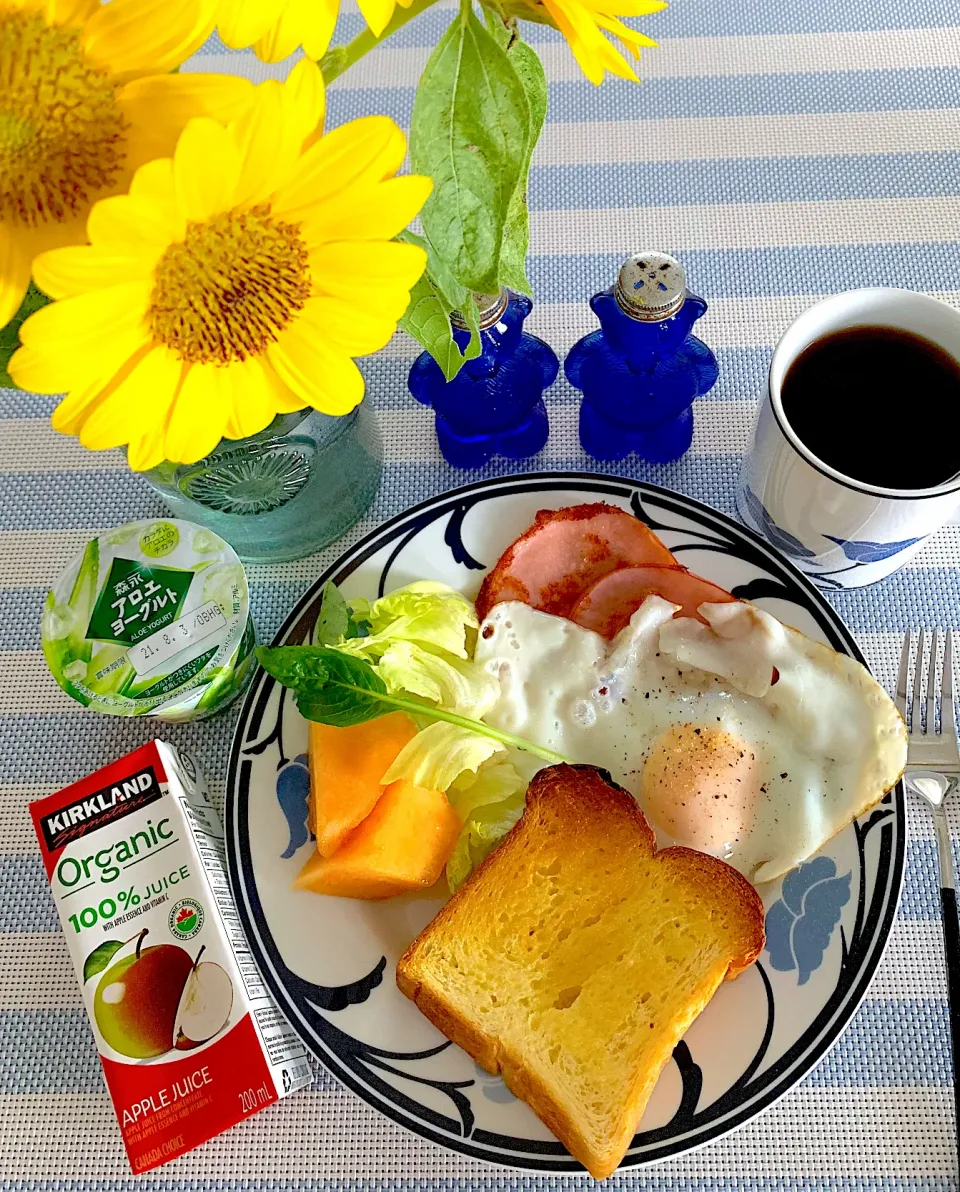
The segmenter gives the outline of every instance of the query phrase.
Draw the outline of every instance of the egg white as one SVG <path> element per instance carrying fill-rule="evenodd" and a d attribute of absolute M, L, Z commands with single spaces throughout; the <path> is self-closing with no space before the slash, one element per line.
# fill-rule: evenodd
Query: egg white
<path fill-rule="evenodd" d="M 568 621 L 514 601 L 496 605 L 480 629 L 475 659 L 500 679 L 501 696 L 485 719 L 494 726 L 550 747 L 575 761 L 598 765 L 639 798 L 663 845 L 674 841 L 720 855 L 756 883 L 772 880 L 798 865 L 853 819 L 877 802 L 901 775 L 906 759 L 906 729 L 891 700 L 864 667 L 743 602 L 701 606 L 708 625 L 691 618 L 673 618 L 676 606 L 651 595 L 612 643 Z M 677 830 L 663 783 L 642 781 L 648 757 L 662 762 L 664 735 L 686 724 L 741 743 L 746 755 L 725 787 L 722 773 L 709 778 L 726 800 L 723 839 L 698 820 Z M 528 779 L 544 764 L 528 754 L 514 751 L 512 760 Z M 679 749 L 700 739 L 681 734 Z M 694 767 L 703 764 L 694 751 L 689 760 Z"/>

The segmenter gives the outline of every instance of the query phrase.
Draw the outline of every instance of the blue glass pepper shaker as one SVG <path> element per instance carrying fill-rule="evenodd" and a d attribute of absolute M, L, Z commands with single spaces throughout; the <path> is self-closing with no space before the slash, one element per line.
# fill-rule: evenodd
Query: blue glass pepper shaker
<path fill-rule="evenodd" d="M 465 363 L 454 379 L 447 383 L 439 366 L 427 352 L 422 353 L 411 368 L 407 384 L 414 398 L 435 411 L 436 434 L 442 454 L 452 466 L 466 469 L 483 467 L 495 454 L 515 460 L 531 456 L 542 450 L 550 431 L 542 392 L 555 381 L 559 367 L 557 356 L 545 342 L 523 330 L 523 323 L 533 307 L 531 299 L 504 289 L 496 296 L 475 296 L 479 315 L 481 355 Z M 462 319 L 455 311 L 451 319 L 454 337 L 463 352 L 471 337 Z"/>
<path fill-rule="evenodd" d="M 579 428 L 581 445 L 586 453 L 601 461 L 621 460 L 631 452 L 652 463 L 666 463 L 678 459 L 690 448 L 693 431 L 692 402 L 714 386 L 718 374 L 716 358 L 710 349 L 690 332 L 693 325 L 708 309 L 705 300 L 687 290 L 683 267 L 676 259 L 664 253 L 646 252 L 629 257 L 621 267 L 616 285 L 595 295 L 589 302 L 602 327 L 574 344 L 565 361 L 565 375 L 572 385 L 583 392 Z"/>

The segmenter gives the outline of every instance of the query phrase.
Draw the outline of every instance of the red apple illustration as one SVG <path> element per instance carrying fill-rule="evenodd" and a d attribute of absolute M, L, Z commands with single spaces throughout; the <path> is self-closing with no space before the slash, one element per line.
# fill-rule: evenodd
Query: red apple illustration
<path fill-rule="evenodd" d="M 183 991 L 193 967 L 193 960 L 184 949 L 170 943 L 142 948 L 142 934 L 134 953 L 120 960 L 105 972 L 98 985 L 94 999 L 94 1015 L 102 1036 L 109 1046 L 122 1055 L 138 1059 L 159 1056 L 170 1050 L 173 1045 L 175 1020 Z"/>
<path fill-rule="evenodd" d="M 123 958 L 105 972 L 98 985 L 94 998 L 94 1016 L 104 1040 L 114 1050 L 135 1060 L 158 1057 L 173 1049 L 190 1050 L 212 1039 L 228 1023 L 233 1003 L 233 987 L 229 976 L 219 964 L 199 959 L 205 949 L 201 948 L 195 960 L 181 947 L 169 943 L 142 948 L 145 932 L 141 932 L 133 955 Z"/>
<path fill-rule="evenodd" d="M 233 987 L 229 976 L 221 966 L 213 962 L 201 962 L 199 954 L 197 960 L 187 978 L 177 1012 L 174 1030 L 174 1046 L 179 1050 L 190 1050 L 206 1042 L 222 1030 L 229 1019 L 233 1002 Z"/>

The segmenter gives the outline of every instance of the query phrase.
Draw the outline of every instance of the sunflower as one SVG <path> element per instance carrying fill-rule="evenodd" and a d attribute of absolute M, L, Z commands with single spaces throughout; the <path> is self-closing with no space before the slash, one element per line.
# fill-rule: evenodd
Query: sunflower
<path fill-rule="evenodd" d="M 67 392 L 53 416 L 53 426 L 94 450 L 127 445 L 130 466 L 141 471 L 163 461 L 194 462 L 208 453 L 222 437 L 243 438 L 266 427 L 276 414 L 310 406 L 330 414 L 346 413 L 362 399 L 365 383 L 352 357 L 377 351 L 389 340 L 426 263 L 421 248 L 392 240 L 418 212 L 433 186 L 428 177 L 395 175 L 405 156 L 405 137 L 391 119 L 377 116 L 358 119 L 321 136 L 323 89 L 319 68 L 303 58 L 284 83 L 263 82 L 246 114 L 226 127 L 207 117 L 189 121 L 171 157 L 150 162 L 137 170 L 128 193 L 97 202 L 87 223 L 90 244 L 47 251 L 34 263 L 37 283 L 57 300 L 30 317 L 20 329 L 21 346 L 8 367 L 19 387 L 45 393 Z"/>
<path fill-rule="evenodd" d="M 648 15 L 668 7 L 665 0 L 509 0 L 501 6 L 498 0 L 490 0 L 497 9 L 509 16 L 550 25 L 562 33 L 584 74 L 593 84 L 600 85 L 606 73 L 637 81 L 636 72 L 620 51 L 628 53 L 635 59 L 639 59 L 641 47 L 656 47 L 656 42 L 625 24 L 620 18 Z M 610 33 L 620 42 L 620 49 L 607 37 Z"/>
<path fill-rule="evenodd" d="M 215 0 L 216 6 L 210 24 L 210 30 L 217 25 L 220 38 L 231 50 L 253 47 L 257 55 L 265 62 L 279 62 L 301 46 L 308 57 L 318 60 L 328 49 L 338 16 L 339 0 Z M 369 28 L 378 38 L 383 32 L 398 5 L 408 9 L 415 0 L 358 0 L 360 10 Z M 174 6 L 188 4 L 196 0 L 176 0 Z"/>
<path fill-rule="evenodd" d="M 102 8 L 98 0 L 0 0 L 0 327 L 16 313 L 29 282 L 33 257 L 45 249 L 85 241 L 84 223 L 95 200 L 126 190 L 135 169 L 149 159 L 169 154 L 189 118 L 206 115 L 227 121 L 239 115 L 251 101 L 254 87 L 245 80 L 220 76 L 165 74 L 194 50 L 207 22 L 210 0 L 193 0 L 168 14 L 163 11 L 167 0 L 114 0 Z"/>

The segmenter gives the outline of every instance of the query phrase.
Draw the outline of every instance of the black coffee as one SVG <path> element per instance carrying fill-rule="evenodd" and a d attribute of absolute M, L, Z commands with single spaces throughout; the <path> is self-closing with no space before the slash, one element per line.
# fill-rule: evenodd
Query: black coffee
<path fill-rule="evenodd" d="M 781 396 L 784 415 L 800 441 L 820 460 L 856 481 L 896 489 L 922 489 L 943 483 L 960 473 L 960 363 L 934 343 L 910 332 L 883 326 L 863 326 L 836 331 L 810 344 L 791 364 L 782 383 Z"/>

